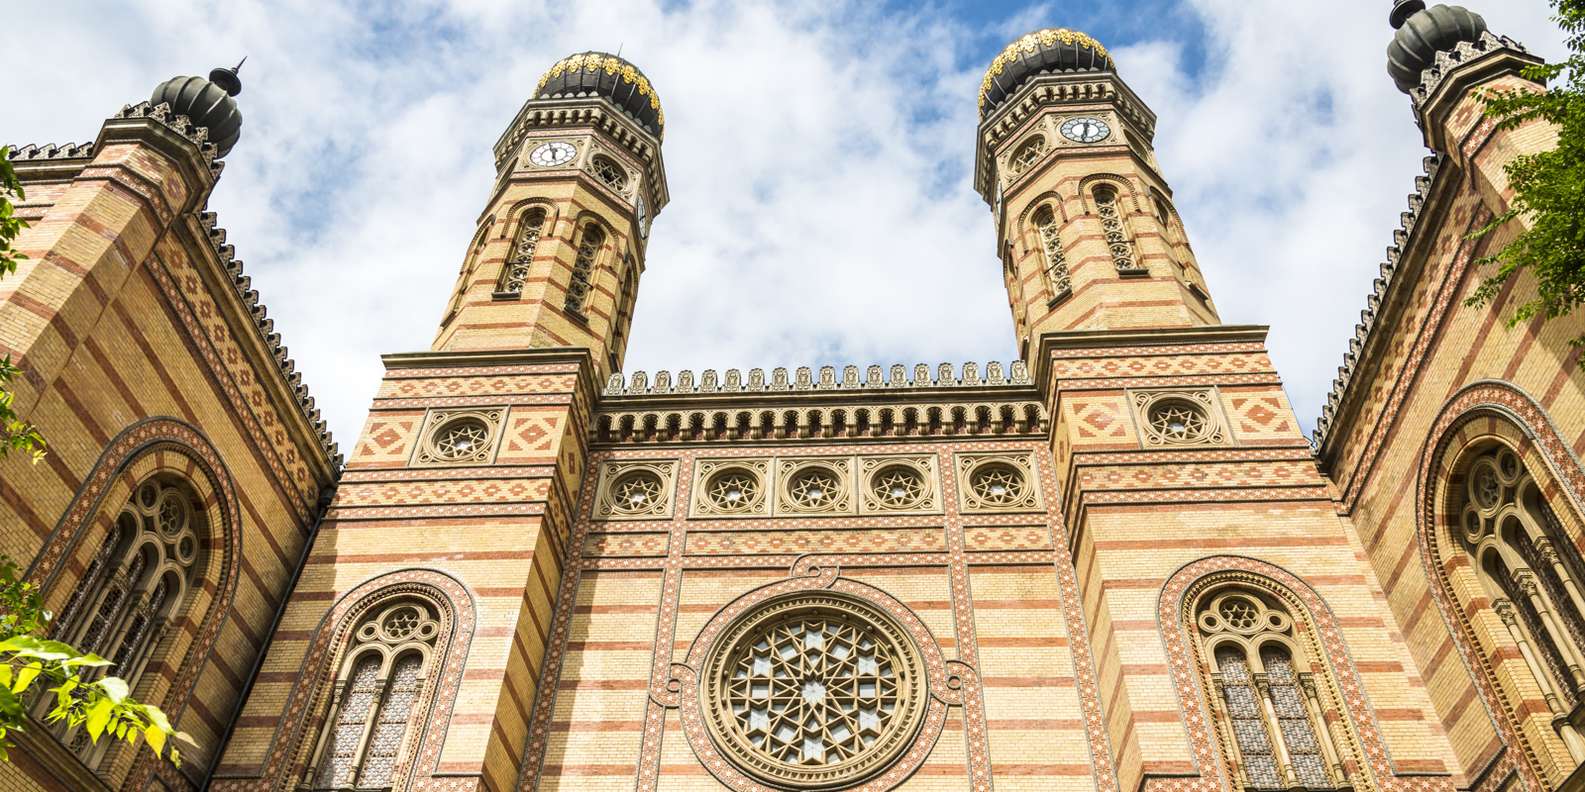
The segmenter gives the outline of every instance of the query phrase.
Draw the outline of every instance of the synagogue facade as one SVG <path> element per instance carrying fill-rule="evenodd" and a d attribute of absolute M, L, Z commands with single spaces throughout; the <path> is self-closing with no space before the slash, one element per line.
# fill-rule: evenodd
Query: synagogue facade
<path fill-rule="evenodd" d="M 393 351 L 361 434 L 342 458 L 207 199 L 242 131 L 236 71 L 172 79 L 105 122 L 92 144 L 20 148 L 24 263 L 0 284 L 0 347 L 22 365 L 15 405 L 51 442 L 44 461 L 0 460 L 0 546 L 44 592 L 55 636 L 101 655 L 196 741 L 179 768 L 131 748 L 36 722 L 0 767 L 0 785 L 33 790 L 1070 790 L 1086 792 L 1585 790 L 1585 383 L 1578 366 L 1585 316 L 1509 325 L 1504 318 L 1537 287 L 1526 273 L 1481 309 L 1463 301 L 1492 268 L 1480 261 L 1525 227 L 1523 215 L 1482 240 L 1471 236 L 1512 205 L 1505 164 L 1555 145 L 1557 130 L 1541 120 L 1503 128 L 1483 116 L 1480 91 L 1539 89 L 1521 71 L 1539 60 L 1465 8 L 1398 0 L 1388 61 L 1428 152 L 1313 436 L 1304 436 L 1265 346 L 1266 327 L 1224 323 L 1154 150 L 1156 118 L 1100 42 L 1065 28 L 1035 30 L 996 55 L 979 89 L 973 184 L 990 208 L 1019 360 L 997 363 L 640 373 L 623 369 L 653 221 L 668 205 L 661 98 L 637 65 L 603 51 L 571 54 L 546 72 L 493 148 L 496 177 L 428 351 Z"/>

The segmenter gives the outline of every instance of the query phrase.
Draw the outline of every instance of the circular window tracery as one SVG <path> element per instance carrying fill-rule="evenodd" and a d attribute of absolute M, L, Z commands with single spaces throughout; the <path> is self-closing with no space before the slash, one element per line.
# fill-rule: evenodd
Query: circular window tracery
<path fill-rule="evenodd" d="M 1164 442 L 1170 444 L 1190 444 L 1202 441 L 1208 437 L 1211 429 L 1211 424 L 1204 410 L 1197 405 L 1178 399 L 1164 399 L 1152 405 L 1149 410 L 1148 421 L 1155 434 Z"/>
<path fill-rule="evenodd" d="M 981 504 L 989 506 L 1001 506 L 1015 504 L 1024 497 L 1025 482 L 1022 473 L 1010 465 L 1002 463 L 990 463 L 975 469 L 970 476 L 970 485 L 977 499 Z"/>
<path fill-rule="evenodd" d="M 922 656 L 904 629 L 890 616 L 865 602 L 827 592 L 802 592 L 768 601 L 738 619 L 711 649 L 701 683 L 705 710 L 713 741 L 740 769 L 779 788 L 830 789 L 847 787 L 884 769 L 906 750 L 919 730 L 927 704 L 926 673 Z"/>
<path fill-rule="evenodd" d="M 706 495 L 715 508 L 725 513 L 739 513 L 751 510 L 760 499 L 761 487 L 759 477 L 754 473 L 744 468 L 730 467 L 717 472 L 708 479 L 706 487 Z"/>
<path fill-rule="evenodd" d="M 663 483 L 658 475 L 648 470 L 634 470 L 621 475 L 612 486 L 612 510 L 621 514 L 642 514 L 650 512 L 663 498 Z"/>
<path fill-rule="evenodd" d="M 483 421 L 473 418 L 462 418 L 444 424 L 436 431 L 433 442 L 434 454 L 437 459 L 444 461 L 461 461 L 473 459 L 484 453 L 489 441 L 489 428 Z"/>
<path fill-rule="evenodd" d="M 904 509 L 913 508 L 921 504 L 926 496 L 925 480 L 918 470 L 904 465 L 893 465 L 881 469 L 874 474 L 871 480 L 872 495 L 877 503 L 887 509 Z"/>
<path fill-rule="evenodd" d="M 795 505 L 801 509 L 812 510 L 830 507 L 837 501 L 841 493 L 842 487 L 838 473 L 826 467 L 816 465 L 804 468 L 794 474 L 788 485 L 788 492 Z"/>

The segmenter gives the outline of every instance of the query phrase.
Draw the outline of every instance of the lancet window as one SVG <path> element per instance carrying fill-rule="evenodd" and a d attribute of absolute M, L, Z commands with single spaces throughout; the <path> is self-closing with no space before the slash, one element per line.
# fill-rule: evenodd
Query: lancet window
<path fill-rule="evenodd" d="M 404 599 L 374 611 L 356 627 L 336 679 L 331 701 L 305 787 L 314 790 L 384 790 L 392 788 L 399 765 L 410 758 L 413 724 L 428 685 L 433 651 L 441 626 L 432 605 L 420 599 Z"/>
<path fill-rule="evenodd" d="M 1048 206 L 1041 208 L 1034 217 L 1043 258 L 1045 278 L 1048 288 L 1053 300 L 1059 299 L 1071 293 L 1071 278 L 1059 234 L 1057 220 L 1052 209 Z"/>
<path fill-rule="evenodd" d="M 566 296 L 565 309 L 568 314 L 582 315 L 587 297 L 590 290 L 595 261 L 605 240 L 605 234 L 601 226 L 591 223 L 586 225 L 579 243 L 573 269 Z"/>
<path fill-rule="evenodd" d="M 107 672 L 123 679 L 135 690 L 151 655 L 192 591 L 205 512 L 190 485 L 175 477 L 154 477 L 141 483 L 116 515 L 114 525 L 92 557 L 80 581 L 62 609 L 53 629 L 55 638 L 113 661 Z M 92 765 L 102 758 L 110 741 L 93 744 L 84 730 L 62 733 L 73 750 Z"/>
<path fill-rule="evenodd" d="M 532 266 L 533 258 L 545 224 L 546 213 L 543 209 L 535 208 L 526 212 L 520 222 L 507 259 L 502 268 L 496 289 L 497 296 L 520 296 Z"/>
<path fill-rule="evenodd" d="M 1493 443 L 1476 450 L 1453 497 L 1462 541 L 1492 606 L 1536 682 L 1575 761 L 1585 759 L 1585 743 L 1576 726 L 1585 697 L 1585 600 L 1581 594 L 1581 563 L 1564 536 L 1555 513 L 1520 457 L 1506 445 Z"/>
<path fill-rule="evenodd" d="M 1195 619 L 1209 677 L 1213 713 L 1239 783 L 1244 790 L 1334 790 L 1347 786 L 1342 759 L 1347 745 L 1339 724 L 1329 728 L 1326 718 L 1330 686 L 1325 679 L 1300 669 L 1312 667 L 1310 653 L 1292 614 L 1277 600 L 1260 591 L 1242 587 L 1226 587 L 1203 596 Z"/>
<path fill-rule="evenodd" d="M 1097 214 L 1101 219 L 1104 233 L 1116 270 L 1121 274 L 1143 274 L 1147 271 L 1138 261 L 1129 229 L 1120 209 L 1118 191 L 1110 184 L 1101 184 L 1094 189 L 1093 196 Z"/>

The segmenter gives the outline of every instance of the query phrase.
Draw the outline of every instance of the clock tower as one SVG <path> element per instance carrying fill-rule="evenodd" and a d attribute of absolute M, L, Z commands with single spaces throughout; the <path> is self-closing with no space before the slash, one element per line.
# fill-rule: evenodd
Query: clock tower
<path fill-rule="evenodd" d="M 506 351 L 533 348 L 581 348 L 589 351 L 601 378 L 621 369 L 652 218 L 669 200 L 660 146 L 665 118 L 655 89 L 633 63 L 604 52 L 585 52 L 562 59 L 543 75 L 533 97 L 527 101 L 494 147 L 497 179 L 463 264 L 433 345 L 434 352 Z"/>
<path fill-rule="evenodd" d="M 1190 327 L 1220 323 L 1152 148 L 1156 117 L 1119 77 L 1106 48 L 1087 35 L 1064 29 L 1043 29 L 1014 40 L 993 61 L 981 85 L 975 183 L 992 208 L 1002 265 L 1021 350 L 1027 360 L 1042 334 L 1079 330 Z"/>

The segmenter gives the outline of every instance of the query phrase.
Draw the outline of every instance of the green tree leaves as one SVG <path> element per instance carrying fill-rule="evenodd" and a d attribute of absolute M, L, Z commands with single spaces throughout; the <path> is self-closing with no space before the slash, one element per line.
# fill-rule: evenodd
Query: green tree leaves
<path fill-rule="evenodd" d="M 1585 0 L 1552 0 L 1571 54 L 1565 62 L 1527 67 L 1523 75 L 1544 84 L 1564 80 L 1545 91 L 1490 91 L 1482 96 L 1486 115 L 1499 121 L 1498 129 L 1512 129 L 1537 118 L 1557 125 L 1560 143 L 1553 150 L 1518 157 L 1504 167 L 1514 194 L 1511 209 L 1471 235 L 1476 239 L 1484 238 L 1516 218 L 1524 218 L 1530 226 L 1500 250 L 1476 263 L 1497 265 L 1497 272 L 1480 283 L 1465 302 L 1476 307 L 1492 302 L 1511 279 L 1521 271 L 1529 270 L 1537 280 L 1537 295 L 1517 306 L 1507 321 L 1509 327 L 1539 316 L 1549 319 L 1568 314 L 1585 301 Z M 1573 340 L 1574 345 L 1585 344 L 1585 335 Z"/>

